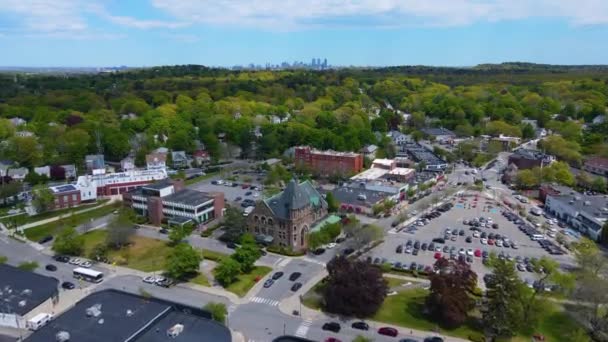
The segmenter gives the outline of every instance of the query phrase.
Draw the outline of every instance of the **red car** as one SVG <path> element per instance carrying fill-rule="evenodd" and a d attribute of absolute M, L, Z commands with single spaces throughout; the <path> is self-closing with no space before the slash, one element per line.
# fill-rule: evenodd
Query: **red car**
<path fill-rule="evenodd" d="M 398 336 L 398 332 L 397 329 L 390 327 L 382 327 L 378 329 L 378 333 L 382 335 L 384 335 L 394 337 Z"/>
<path fill-rule="evenodd" d="M 342 341 L 338 339 L 333 337 L 329 337 L 325 339 L 325 342 L 340 342 Z"/>
<path fill-rule="evenodd" d="M 436 252 L 434 255 L 434 259 L 440 259 L 442 256 L 443 255 L 439 252 Z"/>
<path fill-rule="evenodd" d="M 249 188 L 249 184 L 245 184 L 247 183 L 243 184 L 242 187 L 241 185 L 242 189 L 246 189 Z"/>
<path fill-rule="evenodd" d="M 481 257 L 482 253 L 481 250 L 477 249 L 476 251 L 475 249 L 474 256 L 477 257 Z"/>
<path fill-rule="evenodd" d="M 489 239 L 488 241 L 488 245 L 494 245 L 494 240 L 493 239 Z"/>

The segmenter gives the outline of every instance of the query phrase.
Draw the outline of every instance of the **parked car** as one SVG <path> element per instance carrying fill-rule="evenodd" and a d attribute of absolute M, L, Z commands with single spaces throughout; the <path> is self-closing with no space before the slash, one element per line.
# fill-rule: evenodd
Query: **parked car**
<path fill-rule="evenodd" d="M 354 329 L 362 330 L 366 330 L 366 332 L 369 328 L 369 325 L 366 323 L 362 321 L 358 321 L 360 322 L 356 322 L 352 323 L 351 327 Z"/>
<path fill-rule="evenodd" d="M 299 272 L 294 272 L 289 276 L 289 280 L 292 281 L 294 281 L 298 279 L 301 275 L 301 273 Z"/>
<path fill-rule="evenodd" d="M 89 261 L 84 261 L 80 263 L 80 266 L 85 268 L 89 268 L 92 267 L 92 263 Z"/>
<path fill-rule="evenodd" d="M 398 332 L 397 329 L 390 327 L 382 327 L 378 329 L 378 334 L 394 337 L 398 336 Z"/>
<path fill-rule="evenodd" d="M 45 267 L 46 270 L 49 271 L 53 272 L 57 270 L 57 267 L 55 265 L 51 264 L 47 264 Z"/>
<path fill-rule="evenodd" d="M 302 283 L 297 282 L 293 284 L 291 288 L 291 291 L 295 292 L 299 290 L 302 286 Z"/>
<path fill-rule="evenodd" d="M 75 285 L 72 283 L 68 281 L 61 283 L 61 287 L 64 289 L 70 290 L 75 288 Z"/>
<path fill-rule="evenodd" d="M 60 255 L 55 255 L 53 258 L 55 261 L 65 263 L 69 262 L 70 258 L 68 256 Z"/>
<path fill-rule="evenodd" d="M 328 323 L 324 323 L 322 327 L 322 330 L 331 331 L 338 334 L 341 329 L 341 327 L 339 323 L 335 322 L 326 322 Z"/>
<path fill-rule="evenodd" d="M 168 234 L 169 232 L 167 229 L 163 228 L 159 230 L 159 233 L 164 234 Z"/>
<path fill-rule="evenodd" d="M 39 244 L 43 244 L 52 240 L 54 236 L 48 235 L 44 237 L 38 241 Z"/>
<path fill-rule="evenodd" d="M 264 288 L 268 288 L 272 286 L 274 284 L 274 280 L 272 279 L 268 279 L 264 282 L 263 286 Z"/>
<path fill-rule="evenodd" d="M 320 255 L 324 253 L 325 251 L 325 249 L 323 248 L 318 248 L 314 250 L 313 253 L 315 255 Z"/>
<path fill-rule="evenodd" d="M 274 280 L 277 280 L 283 276 L 284 274 L 283 272 L 279 271 L 280 272 L 276 272 L 272 275 L 272 279 Z"/>

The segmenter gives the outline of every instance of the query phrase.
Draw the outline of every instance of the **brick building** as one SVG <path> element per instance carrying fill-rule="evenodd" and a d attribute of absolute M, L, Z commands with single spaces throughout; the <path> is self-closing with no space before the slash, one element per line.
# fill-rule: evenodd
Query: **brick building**
<path fill-rule="evenodd" d="M 314 173 L 322 176 L 339 175 L 350 175 L 358 173 L 363 169 L 363 157 L 360 153 L 346 152 L 338 152 L 329 150 L 325 151 L 317 150 L 307 146 L 295 147 L 295 164 L 299 167 L 305 167 Z"/>
<path fill-rule="evenodd" d="M 196 224 L 203 224 L 223 216 L 224 204 L 224 194 L 220 192 L 206 193 L 190 189 L 184 188 L 183 181 L 171 180 L 167 179 L 156 183 L 142 186 L 136 189 L 123 194 L 123 200 L 125 205 L 134 209 L 138 214 L 148 217 L 152 224 L 159 225 L 166 220 L 170 223 L 183 224 L 189 222 L 193 222 Z"/>
<path fill-rule="evenodd" d="M 77 186 L 70 184 L 65 184 L 63 185 L 53 186 L 49 187 L 54 197 L 53 209 L 69 208 L 80 205 L 81 201 L 81 190 Z"/>
<path fill-rule="evenodd" d="M 284 191 L 274 196 L 257 203 L 255 209 L 247 216 L 247 230 L 258 238 L 263 237 L 265 241 L 271 241 L 272 244 L 298 251 L 307 250 L 307 234 L 316 223 L 327 216 L 327 203 L 309 181 L 298 183 L 293 179 L 288 184 Z"/>
<path fill-rule="evenodd" d="M 531 169 L 535 167 L 540 167 L 542 162 L 542 166 L 547 166 L 554 161 L 554 157 L 543 153 L 539 151 L 527 149 L 519 149 L 509 156 L 508 160 L 508 164 L 515 164 L 519 170 L 527 169 Z"/>

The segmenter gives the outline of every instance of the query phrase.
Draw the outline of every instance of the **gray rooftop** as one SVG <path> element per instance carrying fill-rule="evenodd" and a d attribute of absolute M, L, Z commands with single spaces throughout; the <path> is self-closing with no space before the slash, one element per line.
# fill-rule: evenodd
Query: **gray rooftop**
<path fill-rule="evenodd" d="M 311 183 L 307 181 L 298 184 L 293 178 L 288 184 L 284 191 L 264 201 L 277 217 L 285 219 L 289 217 L 289 211 L 294 210 L 301 209 L 309 205 L 322 207 L 326 207 L 327 205 L 325 201 Z"/>
<path fill-rule="evenodd" d="M 50 323 L 32 334 L 26 341 L 31 342 L 42 342 L 55 341 L 57 332 L 64 331 L 70 333 L 70 341 L 104 342 L 139 341 L 211 341 L 226 342 L 231 340 L 229 329 L 217 323 L 208 319 L 194 308 L 187 308 L 168 302 L 153 298 L 146 298 L 132 294 L 114 290 L 103 290 L 92 294 L 79 301 L 75 306 L 62 314 Z M 184 331 L 175 338 L 169 338 L 166 334 L 167 329 L 177 323 L 184 324 Z M 98 317 L 87 317 L 87 309 L 99 304 L 101 313 Z"/>
<path fill-rule="evenodd" d="M 0 264 L 0 313 L 16 313 L 21 316 L 24 315 L 50 298 L 58 294 L 58 280 L 54 278 L 45 276 L 29 271 L 25 271 L 9 265 Z"/>
<path fill-rule="evenodd" d="M 545 154 L 540 151 L 529 149 L 517 149 L 512 155 L 512 157 L 516 157 L 525 159 L 534 160 L 540 160 L 545 158 L 549 158 L 549 156 Z"/>
<path fill-rule="evenodd" d="M 423 128 L 422 131 L 423 132 L 428 135 L 436 136 L 440 136 L 444 135 L 449 136 L 456 136 L 454 135 L 456 134 L 449 130 L 442 127 L 438 128 Z"/>
<path fill-rule="evenodd" d="M 146 189 L 161 190 L 168 187 L 173 185 L 173 184 L 170 179 L 163 179 L 165 180 L 158 181 L 154 183 L 142 186 L 142 188 Z"/>
<path fill-rule="evenodd" d="M 375 204 L 383 200 L 388 196 L 386 192 L 377 191 L 359 187 L 354 187 L 345 186 L 341 187 L 338 187 L 331 191 L 336 200 L 344 204 L 350 204 L 371 207 Z M 365 200 L 360 199 L 359 195 L 365 195 Z"/>
<path fill-rule="evenodd" d="M 190 189 L 182 189 L 170 195 L 163 197 L 163 202 L 168 202 L 179 203 L 192 206 L 197 206 L 209 201 L 213 198 L 202 192 Z"/>
<path fill-rule="evenodd" d="M 553 199 L 560 202 L 564 205 L 569 206 L 579 213 L 582 212 L 586 213 L 588 216 L 593 217 L 600 223 L 604 220 L 608 219 L 608 198 L 605 196 L 595 196 L 578 193 L 571 193 L 563 194 L 556 195 L 548 195 Z"/>

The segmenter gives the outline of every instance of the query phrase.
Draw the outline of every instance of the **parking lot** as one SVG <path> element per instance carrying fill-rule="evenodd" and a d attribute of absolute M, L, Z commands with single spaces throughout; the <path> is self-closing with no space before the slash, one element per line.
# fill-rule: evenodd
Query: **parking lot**
<path fill-rule="evenodd" d="M 508 259 L 517 261 L 525 266 L 524 258 L 538 258 L 548 256 L 557 261 L 564 267 L 572 266 L 574 262 L 568 255 L 549 255 L 537 241 L 533 241 L 514 223 L 508 220 L 502 213 L 505 208 L 497 205 L 495 201 L 486 199 L 480 193 L 472 193 L 461 197 L 454 197 L 449 200 L 453 207 L 437 217 L 429 219 L 428 223 L 420 222 L 409 223 L 398 232 L 392 231 L 382 244 L 366 254 L 365 258 L 374 262 L 389 262 L 398 267 L 411 269 L 411 263 L 416 263 L 417 270 L 422 270 L 433 265 L 437 257 L 461 257 L 471 262 L 472 269 L 477 273 L 480 280 L 489 270 L 482 263 L 483 255 L 493 252 Z M 530 282 L 536 279 L 534 272 L 524 270 L 519 272 L 523 279 Z M 474 227 L 462 221 L 470 221 L 477 218 L 480 227 Z M 429 245 L 438 239 L 445 239 L 444 243 L 433 243 L 433 251 L 429 250 Z M 416 255 L 415 249 L 416 241 L 419 248 Z M 486 237 L 483 243 L 481 237 L 484 232 Z M 516 244 L 516 249 L 511 246 L 512 242 Z M 493 238 L 490 246 L 490 232 Z M 446 234 L 448 227 L 451 231 Z M 493 235 L 499 234 L 498 239 Z"/>
<path fill-rule="evenodd" d="M 227 202 L 234 205 L 238 208 L 243 208 L 241 205 L 245 199 L 248 203 L 244 206 L 253 206 L 254 202 L 263 198 L 263 186 L 254 175 L 248 175 L 237 178 L 235 181 L 223 179 L 218 177 L 202 181 L 188 186 L 189 188 L 204 192 L 223 192 Z M 241 181 L 239 178 L 250 180 L 250 182 Z M 262 179 L 259 175 L 258 178 Z"/>

